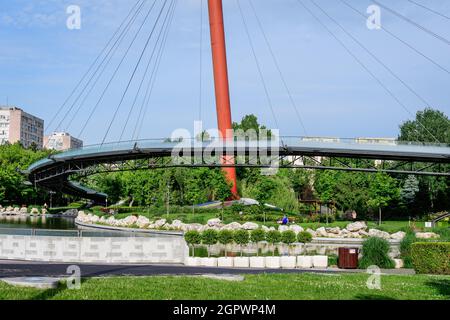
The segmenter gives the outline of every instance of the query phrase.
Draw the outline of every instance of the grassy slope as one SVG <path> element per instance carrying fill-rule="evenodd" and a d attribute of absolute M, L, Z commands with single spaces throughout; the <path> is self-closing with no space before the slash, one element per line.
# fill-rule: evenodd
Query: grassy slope
<path fill-rule="evenodd" d="M 328 275 L 306 274 L 284 275 L 280 274 L 272 275 L 263 274 L 261 275 L 247 275 L 244 282 L 231 282 L 206 279 L 198 277 L 129 277 L 88 279 L 83 282 L 81 290 L 67 290 L 64 285 L 58 290 L 40 290 L 11 287 L 0 282 L 0 299 L 113 299 L 117 300 L 136 299 L 194 299 L 198 300 L 217 299 L 249 300 L 254 299 L 296 299 L 300 300 L 321 299 L 444 299 L 450 299 L 450 276 L 427 276 L 423 275 L 409 276 L 382 276 L 381 281 L 382 290 L 370 290 L 365 286 L 369 275 L 365 274 Z"/>

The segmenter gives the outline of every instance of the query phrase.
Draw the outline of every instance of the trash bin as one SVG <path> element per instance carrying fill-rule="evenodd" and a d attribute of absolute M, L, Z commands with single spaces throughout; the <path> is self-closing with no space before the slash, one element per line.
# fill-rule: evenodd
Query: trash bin
<path fill-rule="evenodd" d="M 358 267 L 358 261 L 359 249 L 357 248 L 339 248 L 338 267 L 341 269 L 357 269 Z"/>

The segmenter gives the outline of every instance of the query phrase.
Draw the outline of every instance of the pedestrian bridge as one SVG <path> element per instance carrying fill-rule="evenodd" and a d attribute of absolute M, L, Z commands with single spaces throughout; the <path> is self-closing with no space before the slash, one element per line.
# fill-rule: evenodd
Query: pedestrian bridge
<path fill-rule="evenodd" d="M 421 144 L 387 140 L 325 138 L 303 137 L 282 137 L 265 140 L 237 140 L 230 142 L 214 140 L 201 142 L 194 139 L 179 139 L 175 141 L 168 139 L 158 139 L 111 143 L 89 146 L 52 155 L 31 165 L 26 172 L 30 181 L 33 185 L 101 202 L 105 201 L 107 195 L 88 189 L 75 182 L 70 180 L 71 176 L 90 175 L 104 172 L 175 167 L 249 167 L 272 168 L 276 167 L 373 172 L 385 172 L 397 174 L 407 174 L 449 176 L 450 146 L 443 144 Z M 350 163 L 347 159 L 357 159 Z M 227 161 L 222 160 L 227 156 Z"/>

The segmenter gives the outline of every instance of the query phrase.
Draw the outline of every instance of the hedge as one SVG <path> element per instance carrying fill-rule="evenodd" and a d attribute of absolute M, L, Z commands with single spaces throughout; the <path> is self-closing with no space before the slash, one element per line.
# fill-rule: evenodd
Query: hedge
<path fill-rule="evenodd" d="M 412 263 L 414 268 L 417 273 L 426 274 L 441 274 L 450 275 L 450 242 L 418 242 L 412 244 L 411 249 L 411 255 Z"/>

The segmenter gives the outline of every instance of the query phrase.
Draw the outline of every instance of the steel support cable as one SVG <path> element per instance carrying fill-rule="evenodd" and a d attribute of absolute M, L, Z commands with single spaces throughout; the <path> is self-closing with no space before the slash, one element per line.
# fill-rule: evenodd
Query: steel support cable
<path fill-rule="evenodd" d="M 133 133 L 132 139 L 135 140 L 139 139 L 141 132 L 146 116 L 151 97 L 158 73 L 160 65 L 165 48 L 170 30 L 173 20 L 175 12 L 178 2 L 178 0 L 175 0 L 170 19 L 169 23 L 166 29 L 165 34 L 161 43 L 159 49 L 156 62 L 152 71 L 152 75 L 150 79 L 146 94 L 142 104 L 139 116 L 136 123 L 135 129 Z"/>
<path fill-rule="evenodd" d="M 354 41 L 365 51 L 375 60 L 381 65 L 394 77 L 400 82 L 414 95 L 420 100 L 428 107 L 431 107 L 431 104 L 403 80 L 389 67 L 380 59 L 374 54 L 360 41 L 353 35 L 341 24 L 329 14 L 319 5 L 313 0 L 310 0 L 318 9 L 332 21 L 346 34 Z"/>
<path fill-rule="evenodd" d="M 389 35 L 397 40 L 406 46 L 417 54 L 421 56 L 433 64 L 440 69 L 448 74 L 450 74 L 450 70 L 446 68 L 422 52 L 417 49 L 407 42 L 403 40 L 388 29 L 386 27 L 379 25 L 381 24 L 376 24 L 377 27 L 389 34 Z M 342 3 L 354 11 L 365 19 L 367 19 L 367 17 L 365 14 L 354 7 L 345 0 L 338 0 Z"/>
<path fill-rule="evenodd" d="M 106 70 L 116 53 L 126 36 L 132 26 L 137 18 L 139 12 L 136 12 L 134 16 L 130 22 L 119 37 L 114 46 L 113 50 L 107 54 L 108 59 L 105 64 L 104 60 L 99 67 L 103 65 L 102 69 L 94 81 L 89 90 L 85 95 L 82 101 L 79 105 L 75 112 L 72 116 L 67 125 L 66 130 L 67 131 L 73 123 L 76 117 L 77 116 L 87 100 Z"/>
<path fill-rule="evenodd" d="M 126 17 L 122 22 L 118 28 L 99 54 L 98 55 L 85 73 L 70 94 L 63 104 L 60 106 L 58 110 L 52 118 L 47 126 L 49 129 L 62 111 L 66 105 L 81 85 L 91 71 L 97 63 L 100 58 L 109 46 L 117 34 L 122 28 L 124 24 L 129 18 L 140 2 L 145 0 L 138 0 L 134 6 L 132 8 Z"/>
<path fill-rule="evenodd" d="M 237 5 L 239 9 L 240 14 L 248 40 L 249 41 L 252 53 L 262 84 L 263 85 L 267 101 L 269 106 L 276 125 L 279 130 L 280 128 L 273 106 L 267 86 L 266 82 L 265 82 L 259 60 L 258 60 L 251 36 L 248 27 L 246 20 L 245 22 L 245 17 L 242 10 L 239 0 L 236 0 Z"/>
<path fill-rule="evenodd" d="M 65 121 L 72 111 L 75 106 L 86 91 L 86 89 L 90 86 L 92 81 L 96 76 L 98 72 L 106 62 L 107 66 L 110 60 L 108 57 L 110 57 L 112 52 L 115 52 L 117 47 L 118 43 L 129 30 L 131 26 L 134 22 L 136 18 L 139 14 L 145 2 L 142 2 L 139 8 L 135 12 L 132 18 L 128 22 L 127 26 L 123 29 L 121 33 L 109 50 L 96 69 L 92 74 L 87 82 L 77 96 L 73 102 L 69 109 L 59 123 L 56 129 L 59 129 Z M 75 116 L 78 111 L 79 107 L 76 112 Z M 70 121 L 69 123 L 68 125 L 70 125 Z"/>
<path fill-rule="evenodd" d="M 81 97 L 84 93 L 94 78 L 98 71 L 106 60 L 116 44 L 117 44 L 118 39 L 120 39 L 121 35 L 126 31 L 128 26 L 133 19 L 133 18 L 128 21 L 128 25 L 124 28 L 119 36 L 109 50 L 95 70 L 91 75 L 89 79 L 79 93 L 68 110 L 66 112 L 64 116 L 61 120 L 56 128 L 56 130 L 60 129 L 62 125 L 72 111 L 74 107 L 78 102 Z M 142 2 L 140 6 L 136 10 L 134 13 L 134 16 L 139 13 L 143 6 L 145 2 Z"/>
<path fill-rule="evenodd" d="M 410 19 L 394 10 L 381 3 L 376 0 L 372 0 L 373 2 L 374 3 L 381 7 L 390 12 L 394 15 L 407 22 L 419 29 L 448 45 L 450 45 L 450 40 L 442 36 L 441 36 L 427 28 L 426 28 Z"/>
<path fill-rule="evenodd" d="M 254 7 L 252 0 L 248 0 L 252 9 L 252 10 L 262 34 L 271 55 L 273 61 L 275 65 L 286 91 L 292 106 L 294 110 L 298 120 L 306 136 L 309 136 L 305 126 L 302 118 L 298 109 L 298 107 L 292 95 L 288 85 L 282 72 L 278 61 L 275 55 L 272 47 L 269 41 L 265 31 Z"/>
<path fill-rule="evenodd" d="M 146 22 L 156 4 L 156 0 L 154 0 L 153 4 L 152 5 L 148 11 L 144 19 L 128 47 L 117 67 L 114 72 L 97 102 L 89 115 L 87 120 L 85 122 L 78 136 L 81 137 L 82 134 L 86 128 L 92 117 L 102 100 L 112 82 L 117 74 L 117 73 L 131 49 L 139 34 Z"/>
<path fill-rule="evenodd" d="M 123 126 L 119 140 L 119 142 L 121 142 L 124 134 L 128 125 L 130 119 L 135 107 L 140 94 L 141 90 L 146 78 L 152 62 L 155 53 L 162 35 L 164 34 L 164 32 L 167 22 L 168 22 L 169 14 L 167 14 L 165 17 L 160 30 L 151 54 L 141 80 L 136 94 L 131 107 L 130 111 L 127 116 L 124 126 Z M 169 6 L 169 12 L 171 9 Z"/>
<path fill-rule="evenodd" d="M 409 110 L 403 102 L 395 95 L 393 91 L 388 88 L 355 54 L 345 45 L 345 43 L 336 36 L 333 31 L 326 26 L 326 24 L 321 21 L 319 17 L 302 2 L 302 0 L 296 0 L 304 9 L 310 13 L 313 17 L 321 26 L 327 30 L 327 31 L 353 58 L 374 80 L 396 101 L 408 114 L 411 114 Z M 433 138 L 439 144 L 439 140 L 435 136 L 430 133 Z M 424 129 L 428 131 L 428 129 L 424 127 Z"/>
<path fill-rule="evenodd" d="M 102 146 L 105 142 L 113 124 L 116 118 L 120 108 L 133 81 L 137 71 L 141 63 L 142 59 L 146 52 L 149 44 L 152 38 L 160 19 L 161 18 L 167 3 L 167 0 L 165 0 L 158 15 L 154 25 L 149 35 L 142 51 L 132 73 L 125 90 L 117 107 L 113 115 L 113 117 L 109 124 L 101 144 Z M 167 15 L 169 12 L 167 10 Z"/>
<path fill-rule="evenodd" d="M 441 13 L 440 12 L 433 9 L 415 1 L 411 0 L 407 0 L 407 1 L 420 7 L 426 10 L 444 18 L 448 20 L 450 20 L 450 17 Z"/>

